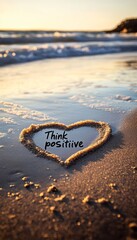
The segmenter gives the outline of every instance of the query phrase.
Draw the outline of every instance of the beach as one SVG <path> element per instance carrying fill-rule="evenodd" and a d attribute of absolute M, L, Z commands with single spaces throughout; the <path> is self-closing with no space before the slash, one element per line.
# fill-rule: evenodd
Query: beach
<path fill-rule="evenodd" d="M 136 52 L 106 53 L 101 55 L 41 60 L 17 64 L 7 65 L 0 68 L 0 84 L 1 88 L 0 105 L 0 150 L 1 154 L 0 165 L 0 202 L 1 210 L 0 231 L 1 239 L 61 239 L 95 239 L 99 240 L 108 239 L 137 239 L 136 187 L 137 174 L 137 165 L 136 161 L 137 155 L 136 145 L 137 125 L 137 85 L 136 77 L 137 69 Z M 37 156 L 20 142 L 19 136 L 22 130 L 32 125 L 56 122 L 68 125 L 83 120 L 91 120 L 108 123 L 112 131 L 110 138 L 100 147 L 94 151 L 78 159 L 68 167 L 62 166 L 56 161 Z M 73 140 L 89 141 L 89 134 L 72 131 Z M 63 158 L 67 157 L 73 153 L 69 150 L 63 152 Z M 56 186 L 56 191 L 47 192 L 52 183 Z M 96 137 L 96 133 L 93 128 L 92 142 Z M 35 141 L 39 144 L 40 135 Z M 31 182 L 31 184 L 23 186 Z"/>
<path fill-rule="evenodd" d="M 91 161 L 91 157 L 84 159 L 79 163 L 67 170 L 67 173 L 55 182 L 52 180 L 58 191 L 47 193 L 48 185 L 46 182 L 43 186 L 38 189 L 32 188 L 25 190 L 9 190 L 8 195 L 5 190 L 0 198 L 1 210 L 1 225 L 0 229 L 2 239 L 30 239 L 136 239 L 136 201 L 137 201 L 135 192 L 136 190 L 136 157 L 137 153 L 136 149 L 137 119 L 137 113 L 136 111 L 127 117 L 119 131 L 113 137 L 108 144 L 103 147 L 94 154 Z M 89 200 L 84 202 L 85 196 L 90 196 Z"/>

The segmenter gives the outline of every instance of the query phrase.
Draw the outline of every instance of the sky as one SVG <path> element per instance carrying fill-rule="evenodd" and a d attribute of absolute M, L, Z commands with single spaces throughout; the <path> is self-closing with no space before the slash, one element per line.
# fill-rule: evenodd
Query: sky
<path fill-rule="evenodd" d="M 31 30 L 29 29 L 36 30 L 94 30 L 102 30 L 111 29 L 115 27 L 120 21 L 126 18 L 133 18 L 137 17 L 137 0 L 0 0 L 0 29 Z"/>

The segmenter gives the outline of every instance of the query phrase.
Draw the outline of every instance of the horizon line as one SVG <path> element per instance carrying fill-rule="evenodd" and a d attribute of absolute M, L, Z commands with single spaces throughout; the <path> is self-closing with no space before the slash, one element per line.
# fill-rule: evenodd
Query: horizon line
<path fill-rule="evenodd" d="M 8 29 L 4 28 L 6 29 L 0 29 L 0 32 L 8 31 L 11 32 L 9 31 L 20 32 L 25 32 L 29 31 L 38 32 L 105 32 L 110 30 L 81 30 L 83 29 L 79 30 L 81 29 L 77 30 L 79 29 L 75 30 L 69 30 L 71 29 L 67 30 L 53 29 L 48 30 L 50 29 L 30 29 L 32 28 L 28 29 L 23 28 L 25 29 Z"/>
<path fill-rule="evenodd" d="M 77 30 L 79 29 L 71 30 L 73 29 L 64 29 L 66 30 L 60 29 L 45 29 L 41 28 L 43 29 L 27 28 L 29 29 L 24 28 L 18 29 L 20 28 L 4 28 L 0 29 L 0 32 L 8 31 L 21 32 L 21 31 L 24 32 L 30 31 L 39 32 L 39 31 L 43 32 L 41 31 L 46 32 L 107 32 L 111 31 L 120 24 L 124 21 L 130 20 L 133 19 L 137 19 L 137 17 L 133 17 L 129 18 L 131 17 L 127 18 L 129 17 L 126 18 L 122 20 L 122 18 L 120 22 L 119 20 L 119 23 L 114 26 L 113 25 L 111 29 L 94 30 L 88 29 L 84 30 L 83 28 L 83 30 L 81 29 Z"/>

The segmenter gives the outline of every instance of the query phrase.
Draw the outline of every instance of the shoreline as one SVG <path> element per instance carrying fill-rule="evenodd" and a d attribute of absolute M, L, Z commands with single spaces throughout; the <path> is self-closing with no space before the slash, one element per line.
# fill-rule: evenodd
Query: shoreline
<path fill-rule="evenodd" d="M 46 182 L 51 184 L 52 178 L 59 179 L 67 173 L 66 169 L 61 168 L 56 162 L 36 157 L 19 142 L 19 135 L 23 128 L 27 128 L 30 124 L 37 124 L 55 121 L 64 123 L 68 125 L 81 120 L 92 119 L 95 121 L 104 121 L 111 125 L 113 134 L 118 132 L 119 125 L 126 113 L 135 108 L 136 104 L 136 92 L 134 92 L 136 88 L 136 78 L 135 74 L 136 64 L 136 53 L 130 54 L 119 54 L 114 56 L 108 55 L 104 60 L 104 56 L 86 57 L 83 60 L 80 58 L 40 61 L 38 65 L 36 62 L 11 66 L 5 68 L 1 68 L 1 85 L 2 89 L 1 93 L 0 118 L 2 120 L 0 123 L 2 136 L 1 141 L 1 160 L 0 165 L 1 169 L 0 173 L 0 186 L 10 190 L 9 185 L 17 185 L 20 190 L 23 186 L 21 178 L 25 176 L 30 176 L 30 181 L 38 182 L 42 185 Z M 26 76 L 30 80 L 26 82 Z M 129 98 L 129 102 L 124 100 Z"/>

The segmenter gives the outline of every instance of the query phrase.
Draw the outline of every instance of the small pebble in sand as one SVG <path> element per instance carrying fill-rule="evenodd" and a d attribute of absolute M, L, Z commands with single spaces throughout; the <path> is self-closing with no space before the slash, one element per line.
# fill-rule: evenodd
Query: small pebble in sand
<path fill-rule="evenodd" d="M 14 192 L 14 196 L 19 196 L 20 194 L 20 192 L 16 192 L 15 194 Z"/>
<path fill-rule="evenodd" d="M 102 204 L 106 205 L 104 204 L 108 204 L 109 201 L 105 198 L 103 197 L 98 199 L 97 198 L 96 203 Z"/>
<path fill-rule="evenodd" d="M 35 188 L 37 189 L 41 187 L 41 185 L 39 184 L 34 184 Z"/>
<path fill-rule="evenodd" d="M 75 196 L 72 196 L 71 199 L 74 200 L 75 200 Z"/>
<path fill-rule="evenodd" d="M 38 195 L 41 197 L 44 197 L 45 193 L 44 195 L 44 192 L 42 192 Z"/>
<path fill-rule="evenodd" d="M 48 197 L 44 197 L 45 202 L 46 201 L 49 201 L 51 199 Z"/>
<path fill-rule="evenodd" d="M 35 185 L 34 184 L 31 180 L 30 182 L 28 182 L 24 183 L 24 187 L 28 189 L 29 188 Z"/>
<path fill-rule="evenodd" d="M 137 223 L 133 222 L 132 222 L 128 224 L 128 227 L 132 230 L 136 232 L 137 232 Z"/>
<path fill-rule="evenodd" d="M 49 188 L 47 190 L 48 193 L 54 192 L 58 192 L 58 190 L 55 185 L 53 185 L 49 186 Z"/>
<path fill-rule="evenodd" d="M 9 214 L 8 217 L 9 219 L 13 219 L 17 216 L 14 214 Z"/>
<path fill-rule="evenodd" d="M 84 198 L 82 201 L 84 203 L 90 203 L 91 199 L 92 198 L 88 195 L 85 197 Z"/>
<path fill-rule="evenodd" d="M 65 201 L 66 195 L 62 195 L 54 199 L 56 202 L 62 202 L 64 199 Z"/>
<path fill-rule="evenodd" d="M 23 178 L 22 176 L 22 181 L 27 181 L 28 179 L 28 177 L 24 176 Z"/>
<path fill-rule="evenodd" d="M 50 209 L 51 212 L 55 212 L 55 206 L 51 206 Z"/>
<path fill-rule="evenodd" d="M 22 198 L 21 194 L 20 196 L 16 196 L 15 199 L 17 201 L 18 201 Z"/>
<path fill-rule="evenodd" d="M 77 226 L 80 226 L 81 224 L 81 222 L 77 222 Z"/>
<path fill-rule="evenodd" d="M 137 166 L 133 166 L 131 167 L 133 170 L 137 170 Z"/>
<path fill-rule="evenodd" d="M 7 193 L 8 197 L 15 197 L 20 195 L 20 193 L 18 192 L 15 193 L 11 192 L 13 193 L 9 192 Z"/>
<path fill-rule="evenodd" d="M 39 202 L 40 204 L 43 203 L 44 203 L 44 199 L 41 199 Z"/>
<path fill-rule="evenodd" d="M 118 208 L 115 204 L 113 207 L 114 210 L 118 210 Z M 112 201 L 111 202 L 112 204 Z"/>
<path fill-rule="evenodd" d="M 28 183 L 25 183 L 24 186 L 24 187 L 28 189 L 32 186 Z"/>
<path fill-rule="evenodd" d="M 31 181 L 29 182 L 30 186 L 34 186 L 34 182 Z"/>
<path fill-rule="evenodd" d="M 10 184 L 9 188 L 10 187 L 11 188 L 16 186 L 14 184 Z"/>
<path fill-rule="evenodd" d="M 108 185 L 111 189 L 115 189 L 116 190 L 117 189 L 117 185 L 115 183 L 111 183 Z"/>

